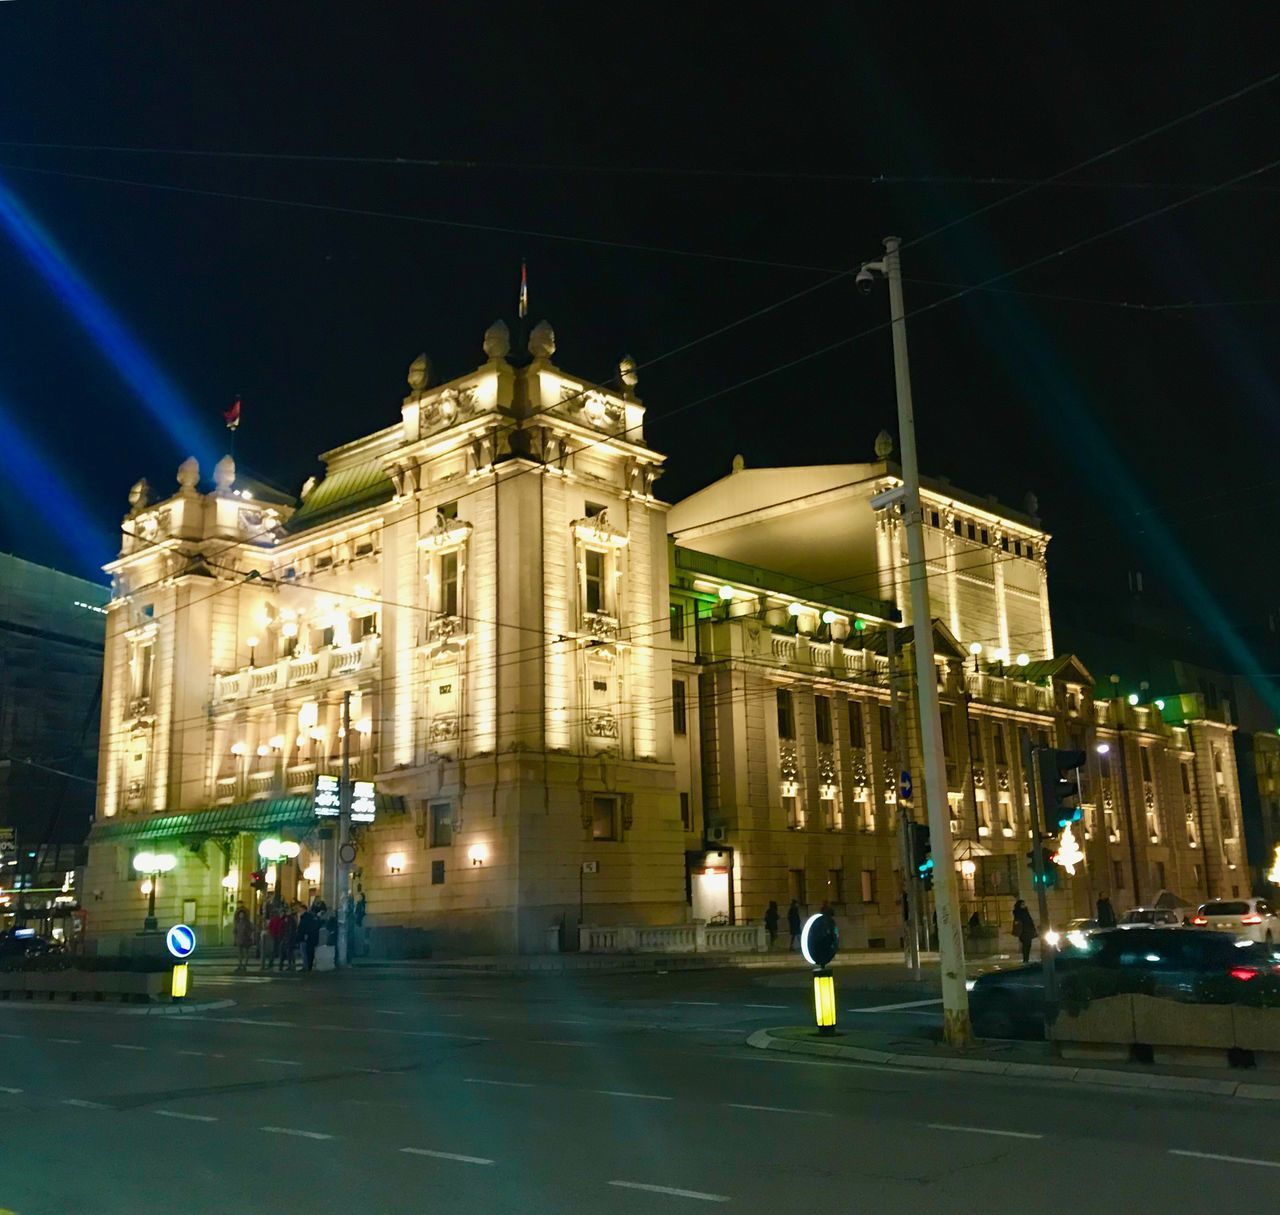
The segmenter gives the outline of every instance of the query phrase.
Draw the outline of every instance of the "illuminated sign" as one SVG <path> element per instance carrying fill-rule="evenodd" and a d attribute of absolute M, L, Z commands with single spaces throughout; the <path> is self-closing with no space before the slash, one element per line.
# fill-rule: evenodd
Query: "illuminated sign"
<path fill-rule="evenodd" d="M 169 928 L 166 934 L 166 944 L 169 951 L 175 958 L 182 959 L 188 958 L 194 951 L 196 942 L 195 934 L 192 928 L 184 924 L 176 924 Z"/>
<path fill-rule="evenodd" d="M 315 814 L 319 817 L 336 817 L 340 814 L 341 803 L 340 782 L 338 777 L 329 775 L 316 775 L 313 799 Z"/>
<path fill-rule="evenodd" d="M 354 781 L 353 786 L 350 815 L 352 823 L 371 823 L 375 820 L 376 805 L 375 786 L 373 781 Z"/>

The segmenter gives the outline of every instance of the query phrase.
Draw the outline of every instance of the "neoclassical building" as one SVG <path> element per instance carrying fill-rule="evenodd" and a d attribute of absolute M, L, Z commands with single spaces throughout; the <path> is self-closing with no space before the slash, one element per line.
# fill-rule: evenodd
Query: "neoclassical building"
<path fill-rule="evenodd" d="M 169 851 L 177 867 L 155 879 L 158 918 L 193 922 L 206 940 L 224 938 L 236 903 L 255 904 L 254 872 L 290 898 L 335 890 L 333 820 L 316 815 L 315 780 L 341 771 L 375 787 L 375 820 L 357 825 L 354 869 L 377 948 L 501 953 L 579 944 L 578 927 L 758 923 L 769 901 L 834 904 L 853 944 L 897 948 L 901 935 L 897 768 L 918 771 L 901 521 L 870 500 L 898 480 L 887 435 L 868 464 L 735 471 L 671 509 L 654 494 L 664 457 L 646 444 L 633 363 L 623 359 L 613 388 L 559 370 L 552 330 L 543 322 L 517 357 L 500 322 L 486 332 L 481 366 L 438 385 L 424 356 L 409 368 L 409 392 L 387 426 L 322 456 L 326 474 L 293 499 L 241 478 L 228 457 L 204 490 L 193 460 L 179 468 L 176 493 L 157 501 L 142 481 L 131 492 L 108 614 L 98 806 L 85 882 L 90 934 L 109 951 L 142 926 L 139 852 Z M 1121 904 L 1170 888 L 1189 900 L 1229 889 L 1240 858 L 1239 797 L 1229 730 L 1185 696 L 1174 710 L 1099 698 L 1085 664 L 1053 651 L 1044 533 L 1037 518 L 934 482 L 925 487 L 925 511 L 953 835 L 966 907 L 1002 923 L 1013 895 L 1029 893 L 1029 820 L 1020 739 L 1086 746 L 1084 865 L 1053 892 L 1057 916 L 1081 913 L 1104 888 Z M 268 867 L 257 847 L 267 837 L 296 842 L 297 856 Z"/>

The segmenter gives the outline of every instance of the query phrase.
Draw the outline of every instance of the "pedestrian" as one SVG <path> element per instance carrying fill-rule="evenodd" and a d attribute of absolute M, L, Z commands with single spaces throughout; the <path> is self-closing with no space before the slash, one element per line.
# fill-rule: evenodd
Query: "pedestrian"
<path fill-rule="evenodd" d="M 366 912 L 366 897 L 362 887 L 357 886 L 358 896 L 354 905 L 354 939 L 350 949 L 352 956 L 364 956 L 367 951 L 364 924 Z"/>
<path fill-rule="evenodd" d="M 772 950 L 776 942 L 778 931 L 780 916 L 777 900 L 771 900 L 764 915 L 764 923 L 768 937 L 769 950 Z"/>
<path fill-rule="evenodd" d="M 1096 904 L 1096 923 L 1099 928 L 1114 928 L 1118 924 L 1115 912 L 1108 895 L 1104 892 L 1099 897 Z"/>
<path fill-rule="evenodd" d="M 787 919 L 790 935 L 790 950 L 798 950 L 801 927 L 801 912 L 797 900 L 791 899 L 787 915 Z"/>
<path fill-rule="evenodd" d="M 267 931 L 262 966 L 262 970 L 268 970 L 282 963 L 283 955 L 283 940 L 285 929 L 284 909 L 280 901 L 273 901 L 267 921 Z"/>
<path fill-rule="evenodd" d="M 238 955 L 237 973 L 246 973 L 253 944 L 253 924 L 245 906 L 242 901 L 237 907 L 233 920 L 233 939 Z"/>
<path fill-rule="evenodd" d="M 1036 937 L 1036 926 L 1024 901 L 1020 899 L 1015 902 L 1013 913 L 1013 920 L 1012 933 L 1020 942 L 1022 954 L 1022 962 L 1025 964 L 1029 962 L 1031 947 Z"/>
<path fill-rule="evenodd" d="M 283 912 L 283 930 L 281 938 L 279 969 L 283 972 L 286 968 L 291 972 L 295 967 L 295 957 L 297 945 L 297 906 L 296 902 Z"/>
<path fill-rule="evenodd" d="M 981 919 L 979 911 L 975 910 L 968 919 L 968 926 L 971 938 L 981 928 Z"/>
<path fill-rule="evenodd" d="M 319 941 L 320 929 L 320 919 L 312 909 L 308 907 L 299 918 L 298 929 L 298 935 L 302 948 L 303 969 L 308 972 L 313 969 L 316 950 Z"/>

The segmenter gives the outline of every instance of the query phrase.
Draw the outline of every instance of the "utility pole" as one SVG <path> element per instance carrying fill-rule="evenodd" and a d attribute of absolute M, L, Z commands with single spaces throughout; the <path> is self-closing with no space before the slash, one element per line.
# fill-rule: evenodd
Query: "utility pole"
<path fill-rule="evenodd" d="M 924 782 L 934 864 L 934 896 L 938 927 L 945 1039 L 950 1045 L 968 1045 L 972 1040 L 966 984 L 966 971 L 948 807 L 947 787 L 924 546 L 923 523 L 910 379 L 899 237 L 884 239 L 885 255 L 881 262 L 864 265 L 855 280 L 861 289 L 868 289 L 875 269 L 888 279 L 903 488 L 902 507 L 908 547 L 909 583 L 916 667 Z"/>
<path fill-rule="evenodd" d="M 347 904 L 349 900 L 350 863 L 344 858 L 350 841 L 352 789 L 350 778 L 351 706 L 351 692 L 343 693 L 342 719 L 343 727 L 340 785 L 340 803 L 336 873 L 337 885 L 334 908 L 337 918 L 337 931 L 335 953 L 335 967 L 346 965 L 348 960 L 347 919 Z"/>
<path fill-rule="evenodd" d="M 890 714 L 895 771 L 894 778 L 900 783 L 897 801 L 905 905 L 904 932 L 905 958 L 912 980 L 922 981 L 918 927 L 921 920 L 920 883 L 914 860 L 913 817 L 901 794 L 901 774 L 906 770 L 903 761 L 904 751 L 900 712 L 898 665 L 895 631 L 891 625 L 885 629 L 890 693 Z"/>
<path fill-rule="evenodd" d="M 1041 961 L 1044 979 L 1046 1032 L 1056 1019 L 1058 1008 L 1055 959 L 1056 950 L 1048 946 L 1042 935 L 1049 923 L 1048 913 L 1043 835 L 1048 831 L 1048 816 L 1050 808 L 1044 804 L 1041 766 L 1043 748 L 1031 745 L 1029 738 L 1024 744 L 1024 769 L 1030 765 L 1032 778 L 1028 783 L 1031 797 L 1033 881 L 1036 887 L 1041 937 L 1040 941 Z"/>

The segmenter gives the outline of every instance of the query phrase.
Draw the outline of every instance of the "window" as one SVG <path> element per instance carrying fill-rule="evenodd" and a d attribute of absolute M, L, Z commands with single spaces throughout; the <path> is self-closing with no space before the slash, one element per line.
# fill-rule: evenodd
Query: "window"
<path fill-rule="evenodd" d="M 354 642 L 377 633 L 377 615 L 372 613 L 367 615 L 352 618 L 350 629 L 351 640 Z"/>
<path fill-rule="evenodd" d="M 1104 754 L 1099 757 L 1099 764 L 1101 779 L 1108 782 L 1111 780 L 1111 763 L 1109 755 Z"/>
<path fill-rule="evenodd" d="M 440 885 L 445 883 L 445 863 L 443 859 L 431 861 L 430 868 L 430 881 L 432 885 Z"/>
<path fill-rule="evenodd" d="M 441 614 L 450 617 L 459 615 L 459 604 L 458 555 L 456 551 L 443 553 L 440 559 L 440 596 L 439 601 Z"/>
<path fill-rule="evenodd" d="M 607 507 L 603 504 L 587 501 L 584 505 L 584 516 L 589 519 L 598 517 L 606 512 Z"/>
<path fill-rule="evenodd" d="M 1009 542 L 1008 537 L 1002 536 L 1000 542 L 1001 550 L 1007 553 L 1009 550 Z"/>
<path fill-rule="evenodd" d="M 590 613 L 600 613 L 604 611 L 605 595 L 605 554 L 599 550 L 587 549 L 584 554 L 585 578 L 585 610 Z"/>
<path fill-rule="evenodd" d="M 1022 556 L 1022 544 L 1020 540 L 1015 540 L 1014 547 L 1015 555 Z"/>
<path fill-rule="evenodd" d="M 592 840 L 613 840 L 617 838 L 617 799 L 613 797 L 599 796 L 593 798 L 592 807 Z"/>
<path fill-rule="evenodd" d="M 152 694 L 154 663 L 154 645 L 149 642 L 135 646 L 132 664 L 132 694 L 134 700 L 149 700 Z"/>
<path fill-rule="evenodd" d="M 1112 862 L 1113 886 L 1117 891 L 1125 889 L 1124 871 L 1124 867 L 1121 861 L 1116 860 Z"/>
<path fill-rule="evenodd" d="M 673 730 L 676 735 L 684 736 L 687 732 L 686 697 L 686 685 L 684 680 L 680 679 L 672 681 L 672 702 Z"/>
<path fill-rule="evenodd" d="M 792 694 L 788 689 L 778 689 L 776 693 L 778 734 L 780 739 L 795 739 L 795 734 L 794 708 Z"/>
<path fill-rule="evenodd" d="M 817 741 L 821 744 L 830 745 L 833 741 L 833 728 L 830 696 L 815 696 L 816 729 Z"/>
<path fill-rule="evenodd" d="M 953 736 L 954 715 L 952 705 L 943 705 L 940 710 L 940 716 L 941 738 L 944 755 L 947 759 L 952 758 L 954 749 Z"/>
<path fill-rule="evenodd" d="M 989 531 L 984 527 L 980 532 L 981 543 L 985 545 L 989 543 Z"/>
<path fill-rule="evenodd" d="M 863 868 L 860 873 L 861 901 L 865 904 L 875 904 L 876 900 L 876 891 L 875 870 Z"/>
<path fill-rule="evenodd" d="M 824 796 L 819 799 L 824 829 L 831 831 L 842 829 L 843 825 L 843 816 L 841 807 L 836 797 L 830 796 Z"/>
<path fill-rule="evenodd" d="M 1142 777 L 1143 781 L 1148 782 L 1152 782 L 1152 773 L 1149 752 L 1146 747 L 1140 747 L 1139 752 Z"/>
<path fill-rule="evenodd" d="M 971 759 L 976 763 L 983 762 L 983 754 L 980 723 L 976 720 L 971 720 L 969 727 Z"/>
<path fill-rule="evenodd" d="M 835 906 L 844 905 L 843 869 L 828 869 L 827 894 L 827 901 Z"/>
<path fill-rule="evenodd" d="M 679 795 L 680 800 L 681 820 L 684 830 L 688 831 L 692 829 L 690 794 L 682 791 Z"/>
<path fill-rule="evenodd" d="M 958 536 L 962 534 L 962 523 L 960 519 L 957 518 L 953 520 L 953 532 Z"/>
<path fill-rule="evenodd" d="M 1164 861 L 1156 861 L 1154 864 L 1155 882 L 1157 890 L 1162 890 L 1166 889 L 1166 867 Z"/>
<path fill-rule="evenodd" d="M 803 908 L 807 903 L 807 896 L 805 876 L 805 872 L 803 868 L 789 870 L 789 897 L 797 902 Z"/>
<path fill-rule="evenodd" d="M 457 500 L 439 504 L 436 512 L 446 521 L 455 521 L 458 517 L 458 505 Z"/>
<path fill-rule="evenodd" d="M 893 735 L 891 711 L 887 705 L 879 705 L 879 725 L 881 750 L 888 752 L 893 750 Z"/>
<path fill-rule="evenodd" d="M 430 847 L 442 847 L 451 846 L 453 842 L 452 808 L 450 803 L 444 802 L 439 802 L 430 804 Z"/>
<path fill-rule="evenodd" d="M 683 640 L 685 634 L 684 611 L 683 604 L 673 602 L 670 606 L 670 636 L 672 640 Z"/>
<path fill-rule="evenodd" d="M 801 830 L 804 825 L 804 816 L 796 795 L 783 795 L 782 802 L 787 829 L 792 830 Z"/>
<path fill-rule="evenodd" d="M 848 714 L 850 745 L 854 750 L 861 750 L 865 748 L 865 735 L 861 704 L 856 701 L 848 701 Z"/>
<path fill-rule="evenodd" d="M 994 757 L 997 764 L 1007 764 L 1007 756 L 1004 727 L 1002 723 L 995 723 L 992 729 Z"/>
<path fill-rule="evenodd" d="M 930 512 L 930 524 L 935 528 L 939 527 L 940 521 L 939 512 L 935 510 Z"/>
<path fill-rule="evenodd" d="M 972 540 L 976 539 L 976 529 L 974 523 L 970 522 L 967 526 L 966 532 L 968 540 Z"/>

